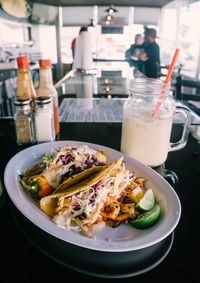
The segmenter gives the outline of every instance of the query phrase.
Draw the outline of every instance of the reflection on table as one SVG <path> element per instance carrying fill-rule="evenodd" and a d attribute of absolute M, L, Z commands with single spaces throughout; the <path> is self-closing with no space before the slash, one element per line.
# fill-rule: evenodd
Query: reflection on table
<path fill-rule="evenodd" d="M 57 90 L 63 95 L 68 95 L 72 97 L 82 98 L 87 97 L 90 93 L 95 97 L 108 97 L 109 95 L 114 96 L 119 96 L 123 97 L 128 95 L 128 88 L 129 82 L 130 80 L 125 78 L 119 77 L 110 77 L 112 76 L 99 77 L 96 75 L 89 75 L 77 74 L 72 77 L 66 80 L 66 82 L 63 82 L 60 89 Z"/>
<path fill-rule="evenodd" d="M 87 97 L 86 90 L 90 93 L 92 91 L 94 97 L 106 97 L 110 96 L 115 97 L 127 97 L 128 93 L 129 83 L 132 78 L 137 77 L 144 77 L 144 75 L 138 71 L 133 68 L 128 66 L 126 62 L 121 63 L 117 62 L 120 65 L 114 66 L 112 61 L 112 63 L 101 63 L 104 65 L 100 66 L 98 62 L 98 67 L 93 70 L 82 72 L 71 72 L 64 77 L 56 84 L 59 94 L 64 95 L 68 95 L 72 97 Z M 84 85 L 86 85 L 86 89 L 84 89 Z M 80 91 L 82 93 L 80 96 Z"/>

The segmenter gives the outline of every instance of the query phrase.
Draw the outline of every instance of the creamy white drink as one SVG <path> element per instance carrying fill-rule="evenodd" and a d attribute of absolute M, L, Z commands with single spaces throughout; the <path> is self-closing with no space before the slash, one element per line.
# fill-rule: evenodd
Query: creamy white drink
<path fill-rule="evenodd" d="M 163 117 L 163 119 L 155 119 L 152 117 L 136 117 L 132 116 L 123 118 L 122 130 L 121 147 L 121 151 L 143 163 L 152 167 L 158 166 L 166 161 L 167 155 L 169 150 L 170 142 L 170 137 L 172 125 L 172 117 Z"/>

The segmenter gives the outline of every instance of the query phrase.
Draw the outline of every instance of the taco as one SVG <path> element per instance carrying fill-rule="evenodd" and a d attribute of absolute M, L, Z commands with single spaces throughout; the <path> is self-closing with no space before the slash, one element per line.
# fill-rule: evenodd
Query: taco
<path fill-rule="evenodd" d="M 133 176 L 125 167 L 123 163 L 123 157 L 114 162 L 102 171 L 95 174 L 95 176 L 91 176 L 87 179 L 68 188 L 64 191 L 60 193 L 56 193 L 45 197 L 40 200 L 40 207 L 48 216 L 52 217 L 54 222 L 59 226 L 69 229 L 83 230 L 88 227 L 103 220 L 103 212 L 105 207 L 109 203 L 113 203 L 115 209 L 117 201 L 120 198 L 122 193 L 132 180 Z"/>
<path fill-rule="evenodd" d="M 53 193 L 54 192 L 60 192 L 70 186 L 92 175 L 101 170 L 105 169 L 106 159 L 105 155 L 101 152 L 91 149 L 85 145 L 86 146 L 75 147 L 67 146 L 63 147 L 58 150 L 52 150 L 43 156 L 41 162 L 26 170 L 21 176 L 21 183 L 25 190 L 30 193 L 33 197 L 40 198 Z"/>

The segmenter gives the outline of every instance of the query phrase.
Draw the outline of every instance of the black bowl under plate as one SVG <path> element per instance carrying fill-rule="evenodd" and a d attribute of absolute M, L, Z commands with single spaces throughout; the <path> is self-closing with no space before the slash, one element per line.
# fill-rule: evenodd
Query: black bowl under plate
<path fill-rule="evenodd" d="M 47 233 L 31 222 L 12 205 L 11 204 L 12 215 L 15 221 L 21 230 L 30 241 L 41 251 L 49 257 L 65 266 L 82 273 L 98 277 L 109 278 L 119 278 L 135 276 L 146 272 L 152 269 L 162 262 L 169 252 L 172 246 L 174 237 L 174 233 L 170 234 L 168 237 L 154 245 L 143 249 L 125 252 L 103 252 L 84 248 L 68 243 L 53 236 Z"/>
<path fill-rule="evenodd" d="M 2 209 L 5 202 L 6 197 L 5 193 L 5 189 L 2 181 L 0 177 L 0 212 L 1 210 Z"/>

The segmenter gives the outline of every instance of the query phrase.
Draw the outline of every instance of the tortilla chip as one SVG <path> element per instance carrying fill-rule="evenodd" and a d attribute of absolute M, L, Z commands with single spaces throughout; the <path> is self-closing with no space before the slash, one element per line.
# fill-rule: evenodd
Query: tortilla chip
<path fill-rule="evenodd" d="M 40 203 L 40 207 L 47 215 L 51 216 L 51 217 L 55 215 L 55 207 L 56 209 L 58 199 L 62 198 L 62 197 L 66 198 L 83 191 L 96 184 L 101 180 L 108 176 L 116 167 L 120 166 L 123 160 L 123 156 L 121 158 L 109 165 L 103 170 L 78 183 L 77 183 L 73 186 L 67 188 L 66 191 L 55 193 L 45 197 L 41 198 Z"/>

